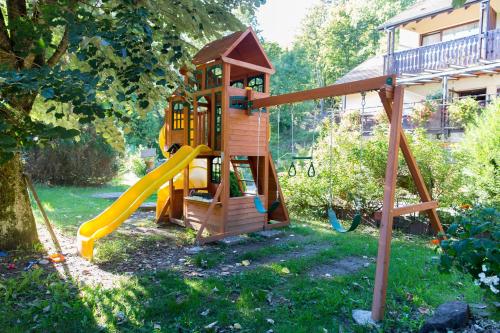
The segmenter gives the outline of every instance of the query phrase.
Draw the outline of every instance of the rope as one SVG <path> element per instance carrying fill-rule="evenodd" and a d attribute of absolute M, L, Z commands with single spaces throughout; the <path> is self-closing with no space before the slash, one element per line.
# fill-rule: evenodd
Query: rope
<path fill-rule="evenodd" d="M 329 166 L 330 174 L 329 181 L 330 185 L 329 190 L 330 202 L 330 206 L 334 205 L 333 204 L 333 128 L 335 113 L 334 114 L 334 109 L 332 107 L 330 123 L 330 127 L 329 150 L 330 148 L 329 155 Z"/>
<path fill-rule="evenodd" d="M 257 178 L 256 185 L 256 195 L 259 196 L 259 179 L 260 159 L 260 139 L 261 119 L 261 108 L 259 108 L 258 119 L 258 132 L 257 145 L 258 143 L 257 150 L 257 164 L 256 169 L 257 167 L 256 174 Z"/>
<path fill-rule="evenodd" d="M 364 117 L 363 119 L 366 103 L 366 92 L 362 91 L 361 94 L 362 98 L 361 102 L 360 119 L 360 141 L 359 152 L 360 150 L 359 157 L 359 175 L 361 176 L 363 168 L 362 166 L 363 160 L 363 147 L 364 125 Z M 358 182 L 357 191 L 357 204 L 356 202 L 357 208 L 358 214 L 361 209 L 360 199 L 361 197 L 361 189 L 360 182 Z"/>

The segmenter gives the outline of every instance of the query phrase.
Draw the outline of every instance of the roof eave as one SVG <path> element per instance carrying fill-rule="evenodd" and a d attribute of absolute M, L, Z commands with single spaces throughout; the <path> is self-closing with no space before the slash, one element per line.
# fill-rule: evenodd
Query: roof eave
<path fill-rule="evenodd" d="M 403 25 L 407 24 L 414 21 L 421 20 L 425 18 L 441 14 L 447 12 L 451 10 L 457 9 L 450 5 L 449 7 L 439 9 L 425 14 L 416 16 L 405 20 L 397 21 L 393 23 L 387 24 L 387 22 L 384 23 L 377 28 L 380 31 L 388 30 Z M 473 4 L 483 1 L 481 0 L 471 0 L 459 8 L 466 8 Z"/>

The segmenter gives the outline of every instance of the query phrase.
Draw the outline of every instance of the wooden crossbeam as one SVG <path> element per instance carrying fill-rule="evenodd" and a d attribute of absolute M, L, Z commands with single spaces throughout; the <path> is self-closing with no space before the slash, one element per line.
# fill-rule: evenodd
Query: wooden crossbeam
<path fill-rule="evenodd" d="M 223 182 L 221 182 L 217 189 L 217 190 L 208 209 L 206 214 L 202 220 L 201 219 L 201 224 L 200 228 L 197 233 L 196 240 L 199 242 L 201 239 L 203 232 L 207 225 L 210 217 L 212 214 L 215 207 L 218 202 L 222 192 L 223 188 Z"/>
<path fill-rule="evenodd" d="M 438 205 L 437 201 L 428 201 L 430 202 L 425 202 L 417 204 L 399 207 L 394 208 L 392 212 L 393 217 L 412 213 L 417 212 L 435 209 L 439 206 Z"/>
<path fill-rule="evenodd" d="M 395 76 L 379 76 L 379 77 L 339 84 L 303 91 L 255 99 L 249 99 L 251 102 L 251 108 L 256 109 L 260 108 L 280 105 L 330 97 L 340 96 L 367 91 L 379 90 L 388 85 L 395 85 Z"/>

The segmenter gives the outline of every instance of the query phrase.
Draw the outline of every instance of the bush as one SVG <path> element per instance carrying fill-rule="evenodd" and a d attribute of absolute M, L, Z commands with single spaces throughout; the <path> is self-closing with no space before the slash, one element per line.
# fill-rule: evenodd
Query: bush
<path fill-rule="evenodd" d="M 481 113 L 481 108 L 480 104 L 476 100 L 471 97 L 466 98 L 457 100 L 450 105 L 448 109 L 449 117 L 452 122 L 460 125 L 465 126 L 474 122 L 477 116 Z"/>
<path fill-rule="evenodd" d="M 386 124 L 379 125 L 375 129 L 373 136 L 360 138 L 359 127 L 353 120 L 357 117 L 347 117 L 333 127 L 333 145 L 330 150 L 329 121 L 324 125 L 319 140 L 314 149 L 314 164 L 316 168 L 316 177 L 310 179 L 307 175 L 307 164 L 297 167 L 297 177 L 282 177 L 282 187 L 290 209 L 297 212 L 312 211 L 324 213 L 328 204 L 347 210 L 360 209 L 367 215 L 381 209 L 388 147 L 388 128 Z M 455 157 L 454 153 L 445 147 L 441 141 L 430 139 L 422 128 L 408 134 L 408 140 L 426 183 L 432 194 L 433 198 L 440 201 L 440 206 L 457 206 L 463 202 L 463 178 L 460 171 L 462 167 L 461 161 Z M 411 201 L 419 201 L 416 189 L 404 159 L 400 156 L 398 172 L 398 184 L 396 197 Z M 334 200 L 330 203 L 330 191 Z M 332 160 L 330 167 L 330 155 Z"/>
<path fill-rule="evenodd" d="M 137 155 L 133 155 L 135 156 L 132 156 L 130 161 L 131 165 L 131 171 L 138 177 L 144 177 L 147 173 L 147 167 L 146 163 L 144 159 Z"/>
<path fill-rule="evenodd" d="M 490 104 L 480 115 L 476 117 L 475 121 L 466 127 L 464 138 L 459 147 L 460 155 L 464 165 L 463 172 L 464 182 L 466 184 L 466 189 L 470 196 L 471 203 L 486 205 L 497 207 L 500 205 L 500 172 L 499 168 L 500 158 L 500 99 L 497 99 L 494 103 Z"/>
<path fill-rule="evenodd" d="M 28 151 L 25 156 L 26 165 L 25 169 L 34 181 L 40 183 L 45 183 L 53 185 L 76 185 L 80 186 L 95 185 L 101 185 L 111 180 L 116 174 L 118 170 L 117 154 L 105 140 L 100 136 L 96 134 L 94 130 L 86 129 L 82 133 L 78 142 L 72 139 L 59 139 L 54 141 L 50 146 L 34 148 Z"/>
<path fill-rule="evenodd" d="M 448 239 L 441 241 L 441 248 L 443 252 L 440 259 L 439 269 L 444 272 L 448 272 L 453 268 L 470 274 L 481 287 L 488 288 L 495 294 L 499 292 L 500 260 L 500 212 L 493 208 L 477 208 L 463 213 L 462 215 L 457 216 L 453 224 L 448 228 L 447 233 Z"/>

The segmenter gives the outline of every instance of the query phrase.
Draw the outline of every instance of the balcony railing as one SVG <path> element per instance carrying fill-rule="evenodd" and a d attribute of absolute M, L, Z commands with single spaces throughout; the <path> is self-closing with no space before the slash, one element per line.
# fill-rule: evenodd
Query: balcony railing
<path fill-rule="evenodd" d="M 437 71 L 444 70 L 453 66 L 466 67 L 479 64 L 481 60 L 495 60 L 500 59 L 500 29 L 485 32 L 484 36 L 474 35 L 444 42 L 398 52 L 384 57 L 384 66 L 386 74 L 394 74 L 398 75 L 409 74 L 418 74 L 427 71 Z"/>

